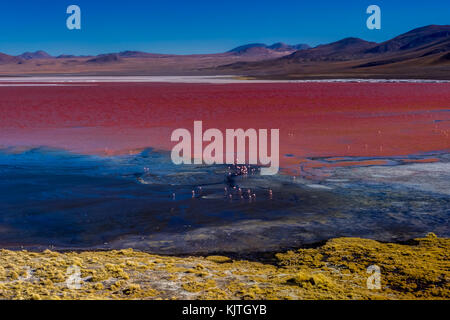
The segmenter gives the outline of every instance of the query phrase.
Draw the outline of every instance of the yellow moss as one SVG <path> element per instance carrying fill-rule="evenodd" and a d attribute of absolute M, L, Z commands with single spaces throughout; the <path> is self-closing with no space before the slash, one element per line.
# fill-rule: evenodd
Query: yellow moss
<path fill-rule="evenodd" d="M 13 280 L 15 280 L 19 279 L 19 276 L 17 272 L 15 271 L 11 271 L 8 276 L 10 278 Z"/>
<path fill-rule="evenodd" d="M 52 251 L 48 249 L 46 249 L 46 250 L 42 252 L 45 254 L 53 257 L 57 257 L 59 254 L 58 252 Z"/>
<path fill-rule="evenodd" d="M 222 263 L 229 262 L 232 260 L 228 257 L 223 256 L 219 256 L 215 255 L 217 256 L 209 256 L 205 258 L 209 261 L 210 261 L 218 263 Z"/>
<path fill-rule="evenodd" d="M 187 272 L 190 270 L 183 267 L 180 267 L 174 266 L 170 264 L 164 267 L 164 270 L 171 273 L 178 273 Z"/>
<path fill-rule="evenodd" d="M 141 291 L 141 288 L 139 284 L 130 284 L 127 288 L 123 290 L 123 293 L 127 295 L 130 295 L 138 293 Z"/>
<path fill-rule="evenodd" d="M 52 286 L 53 284 L 53 282 L 49 279 L 42 279 L 40 283 L 40 284 L 49 287 L 47 286 Z"/>
<path fill-rule="evenodd" d="M 129 275 L 119 266 L 114 264 L 110 264 L 110 263 L 105 265 L 105 269 L 114 277 L 118 278 L 129 279 Z"/>
<path fill-rule="evenodd" d="M 127 249 L 123 249 L 119 251 L 118 250 L 118 254 L 125 255 L 132 255 L 134 252 L 135 251 L 131 248 Z"/>
<path fill-rule="evenodd" d="M 312 286 L 324 289 L 333 288 L 334 286 L 333 281 L 322 274 L 314 274 L 303 272 L 299 272 L 295 277 L 288 280 L 288 283 L 291 282 L 296 284 L 302 287 L 310 287 Z"/>
<path fill-rule="evenodd" d="M 201 277 L 205 277 L 211 274 L 209 273 L 204 271 L 200 271 L 196 269 L 184 269 L 186 270 L 185 273 L 189 273 L 194 274 L 197 276 Z"/>
<path fill-rule="evenodd" d="M 333 239 L 318 248 L 301 249 L 277 254 L 278 264 L 274 265 L 245 261 L 233 261 L 229 258 L 220 256 L 179 258 L 158 256 L 126 249 L 100 252 L 58 253 L 49 250 L 41 253 L 35 252 L 0 250 L 0 299 L 214 299 L 450 299 L 449 279 L 450 275 L 450 239 L 437 238 L 433 233 L 423 238 L 412 241 L 409 245 L 377 242 L 373 240 L 354 238 Z M 66 270 L 73 265 L 79 265 L 84 280 L 80 289 L 70 289 L 64 283 L 67 279 Z M 367 268 L 376 264 L 381 270 L 381 290 L 371 290 L 365 285 L 368 277 Z M 31 270 L 31 278 L 25 270 Z"/>
<path fill-rule="evenodd" d="M 125 286 L 125 281 L 123 280 L 119 280 L 117 281 L 113 284 L 111 285 L 110 289 L 114 291 L 116 291 L 120 289 L 124 284 Z"/>
<path fill-rule="evenodd" d="M 140 265 L 136 262 L 131 260 L 127 260 L 126 262 L 126 266 L 132 267 L 136 267 Z"/>
<path fill-rule="evenodd" d="M 182 286 L 184 290 L 191 292 L 198 292 L 202 291 L 216 287 L 216 283 L 214 280 L 210 279 L 206 281 L 198 281 L 194 278 L 189 277 L 185 277 L 183 280 Z"/>
<path fill-rule="evenodd" d="M 94 286 L 95 289 L 98 290 L 103 290 L 104 288 L 103 284 L 101 283 L 96 283 Z"/>
<path fill-rule="evenodd" d="M 212 288 L 205 291 L 200 297 L 199 295 L 199 299 L 206 300 L 221 300 L 230 299 L 227 293 L 223 290 L 216 288 Z"/>
<path fill-rule="evenodd" d="M 4 267 L 2 266 L 0 266 L 0 280 L 4 280 L 6 277 L 7 273 Z"/>
<path fill-rule="evenodd" d="M 431 232 L 427 234 L 426 237 L 426 238 L 431 239 L 437 239 L 437 237 L 435 233 Z"/>

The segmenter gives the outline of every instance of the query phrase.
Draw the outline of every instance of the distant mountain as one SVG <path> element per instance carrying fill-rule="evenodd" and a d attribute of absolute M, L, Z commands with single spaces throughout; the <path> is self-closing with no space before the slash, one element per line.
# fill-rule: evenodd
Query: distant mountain
<path fill-rule="evenodd" d="M 311 48 L 309 45 L 305 44 L 290 45 L 280 42 L 274 44 L 266 47 L 269 49 L 279 51 L 290 51 L 303 50 Z"/>
<path fill-rule="evenodd" d="M 228 73 L 243 74 L 249 76 L 266 76 L 275 75 L 279 77 L 318 77 L 322 78 L 337 77 L 391 77 L 395 75 L 399 77 L 406 77 L 435 78 L 450 79 L 450 25 L 431 25 L 412 30 L 382 43 L 375 43 L 356 38 L 347 38 L 331 43 L 304 50 L 297 51 L 291 54 L 269 60 L 249 62 L 238 62 L 218 67 L 221 72 Z"/>
<path fill-rule="evenodd" d="M 37 59 L 46 59 L 53 58 L 53 57 L 44 51 L 40 50 L 39 51 L 31 52 L 26 52 L 18 56 L 20 58 L 22 58 L 26 60 Z"/>
<path fill-rule="evenodd" d="M 123 52 L 119 52 L 118 55 L 119 57 L 128 58 L 155 58 L 164 57 L 173 56 L 175 55 L 165 54 L 160 54 L 150 53 L 139 51 L 121 51 Z"/>
<path fill-rule="evenodd" d="M 287 53 L 310 48 L 307 44 L 290 45 L 280 42 L 271 45 L 267 45 L 262 43 L 253 43 L 240 46 L 233 49 L 227 52 L 240 55 L 259 54 L 268 54 L 276 52 L 279 53 L 283 53 L 287 52 Z"/>
<path fill-rule="evenodd" d="M 351 37 L 312 48 L 305 44 L 291 45 L 280 42 L 269 45 L 262 43 L 252 43 L 237 47 L 227 52 L 214 54 L 199 54 L 181 55 L 157 54 L 138 51 L 126 51 L 90 56 L 61 55 L 54 58 L 43 51 L 29 52 L 16 57 L 0 53 L 0 75 L 45 74 L 81 74 L 160 75 L 228 75 L 232 74 L 263 78 L 293 79 L 304 78 L 411 78 L 450 79 L 450 25 L 430 25 L 412 30 L 381 43 L 370 42 L 362 39 Z"/>
<path fill-rule="evenodd" d="M 307 44 L 296 44 L 298 45 L 293 45 L 292 47 L 297 50 L 304 50 L 309 49 L 312 47 Z"/>
<path fill-rule="evenodd" d="M 259 56 L 262 58 L 273 58 L 292 53 L 292 52 L 309 48 L 307 44 L 289 45 L 279 42 L 271 45 L 257 43 L 244 45 L 233 49 L 225 53 L 213 54 L 182 55 L 150 53 L 141 51 L 132 51 L 128 50 L 117 53 L 108 53 L 95 56 L 81 56 L 69 54 L 62 54 L 54 57 L 44 51 L 40 50 L 33 52 L 26 52 L 15 57 L 3 54 L 0 63 L 18 63 L 24 60 L 55 59 L 89 59 L 83 62 L 93 64 L 103 64 L 120 62 L 122 59 L 133 58 L 182 58 L 188 56 L 203 58 L 212 57 L 210 58 L 220 55 L 227 55 L 246 56 L 250 57 L 250 60 L 255 60 Z"/>
<path fill-rule="evenodd" d="M 370 42 L 357 38 L 350 37 L 325 45 L 320 45 L 314 48 L 298 51 L 290 55 L 285 57 L 285 59 L 293 60 L 298 62 L 301 61 L 345 61 L 363 56 L 367 50 L 378 44 L 374 42 Z"/>
<path fill-rule="evenodd" d="M 95 57 L 86 61 L 86 63 L 91 64 L 101 64 L 114 63 L 121 62 L 122 60 L 122 58 L 117 54 L 103 54 Z"/>
<path fill-rule="evenodd" d="M 267 48 L 267 45 L 262 43 L 250 43 L 252 44 L 248 44 L 240 46 L 239 46 L 228 51 L 228 52 L 235 53 L 241 53 L 253 48 Z"/>
<path fill-rule="evenodd" d="M 92 58 L 97 56 L 87 55 L 76 55 L 66 54 L 62 54 L 55 57 L 57 59 L 66 59 L 83 58 Z"/>
<path fill-rule="evenodd" d="M 450 25 L 431 25 L 419 28 L 418 28 L 403 34 L 392 39 L 384 42 L 367 50 L 366 53 L 389 53 L 408 50 L 420 47 L 427 44 L 439 41 L 448 39 L 450 36 Z"/>
<path fill-rule="evenodd" d="M 14 64 L 23 63 L 24 60 L 22 58 L 9 55 L 1 53 L 0 54 L 0 64 Z"/>
<path fill-rule="evenodd" d="M 431 25 L 415 29 L 379 44 L 356 38 L 348 38 L 326 45 L 321 45 L 311 49 L 299 51 L 281 59 L 299 62 L 306 61 L 342 61 L 366 58 L 391 57 L 397 57 L 391 60 L 396 62 L 415 57 L 440 53 L 449 51 L 450 29 L 450 25 L 445 25 L 441 26 L 435 25 Z"/>
<path fill-rule="evenodd" d="M 75 58 L 77 56 L 73 55 L 62 54 L 58 56 L 55 58 L 60 59 Z"/>

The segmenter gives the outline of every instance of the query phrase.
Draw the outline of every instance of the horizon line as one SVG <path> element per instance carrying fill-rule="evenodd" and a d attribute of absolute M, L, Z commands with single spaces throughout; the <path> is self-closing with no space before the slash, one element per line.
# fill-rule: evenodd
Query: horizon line
<path fill-rule="evenodd" d="M 68 53 L 50 54 L 49 50 L 41 48 L 36 50 L 30 49 L 26 50 L 21 53 L 17 54 L 12 54 L 7 51 L 0 51 L 0 52 L 8 55 L 17 57 L 25 53 L 34 53 L 40 51 L 44 52 L 55 58 L 62 55 L 70 55 L 76 57 L 89 57 L 102 55 L 115 54 L 126 52 L 136 52 L 152 54 L 169 55 L 189 56 L 190 55 L 204 55 L 221 54 L 230 52 L 235 49 L 239 47 L 254 44 L 263 44 L 267 46 L 274 45 L 272 44 L 282 43 L 293 46 L 298 45 L 308 45 L 312 48 L 315 48 L 321 45 L 329 44 L 337 42 L 346 39 L 350 38 L 354 38 L 369 42 L 380 44 L 395 38 L 403 34 L 419 29 L 427 27 L 438 26 L 444 27 L 446 26 L 450 26 L 449 24 L 429 24 L 413 28 L 408 31 L 401 33 L 396 36 L 384 40 L 380 42 L 367 40 L 360 37 L 350 36 L 345 37 L 334 40 L 330 42 L 320 43 L 315 45 L 311 45 L 308 43 L 303 42 L 299 42 L 294 44 L 287 43 L 282 41 L 277 41 L 269 45 L 263 42 L 247 42 L 240 45 L 235 46 L 232 48 L 225 51 L 221 51 L 198 53 L 171 53 L 155 52 L 144 50 L 131 49 L 106 51 L 95 54 L 96 53 L 84 54 L 74 54 Z"/>

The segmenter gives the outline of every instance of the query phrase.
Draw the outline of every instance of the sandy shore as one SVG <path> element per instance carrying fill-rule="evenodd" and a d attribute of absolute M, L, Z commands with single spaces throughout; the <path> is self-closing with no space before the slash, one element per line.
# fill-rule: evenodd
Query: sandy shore
<path fill-rule="evenodd" d="M 0 250 L 0 299 L 446 299 L 450 298 L 450 257 L 450 238 L 437 238 L 433 233 L 424 238 L 416 239 L 405 244 L 382 243 L 371 240 L 356 238 L 341 238 L 333 239 L 319 247 L 276 254 L 276 259 L 273 264 L 247 261 L 237 261 L 223 256 L 195 257 L 178 257 L 154 255 L 129 249 L 98 252 L 56 252 L 47 250 L 42 252 Z M 373 264 L 381 268 L 381 289 L 367 289 L 367 268 Z"/>

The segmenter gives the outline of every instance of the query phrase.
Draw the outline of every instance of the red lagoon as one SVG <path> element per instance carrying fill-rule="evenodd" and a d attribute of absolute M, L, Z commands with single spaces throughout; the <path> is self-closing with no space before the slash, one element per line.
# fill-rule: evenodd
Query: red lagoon
<path fill-rule="evenodd" d="M 440 151 L 448 152 L 450 144 L 450 83 L 253 83 L 225 84 L 151 83 L 72 83 L 68 85 L 44 86 L 0 86 L 0 146 L 45 146 L 62 148 L 76 152 L 95 154 L 109 154 L 132 153 L 146 147 L 169 150 L 176 144 L 170 141 L 171 132 L 177 128 L 192 129 L 194 120 L 202 120 L 204 128 L 217 128 L 223 130 L 230 128 L 280 129 L 280 154 L 281 166 L 286 168 L 303 162 L 309 157 L 378 157 L 401 156 Z M 370 160 L 367 164 L 380 164 L 378 160 Z M 342 162 L 344 166 L 352 162 Z"/>

